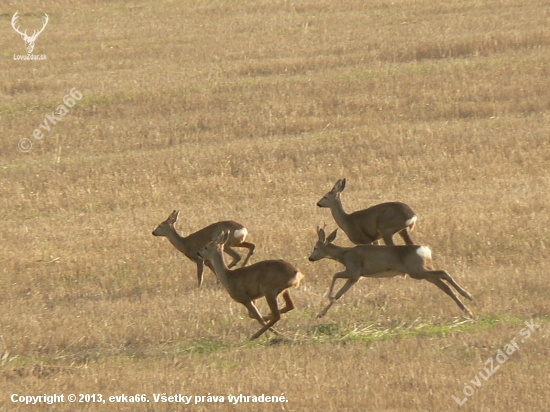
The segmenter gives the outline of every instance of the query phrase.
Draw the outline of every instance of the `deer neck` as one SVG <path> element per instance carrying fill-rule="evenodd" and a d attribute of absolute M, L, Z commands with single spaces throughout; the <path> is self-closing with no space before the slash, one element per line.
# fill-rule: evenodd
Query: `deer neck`
<path fill-rule="evenodd" d="M 211 263 L 214 269 L 215 273 L 219 280 L 225 288 L 229 291 L 230 289 L 230 283 L 229 281 L 230 271 L 225 262 L 221 251 L 218 251 L 213 257 Z"/>
<path fill-rule="evenodd" d="M 188 254 L 188 245 L 187 238 L 183 237 L 177 233 L 178 232 L 174 229 L 169 231 L 167 237 L 171 244 L 177 249 L 181 252 L 185 254 Z"/>
<path fill-rule="evenodd" d="M 333 217 L 338 226 L 345 232 L 347 233 L 348 229 L 348 215 L 345 211 L 341 201 L 338 197 L 331 205 L 330 209 Z"/>
<path fill-rule="evenodd" d="M 340 263 L 344 264 L 344 256 L 346 251 L 350 249 L 350 248 L 343 247 L 332 244 L 327 244 L 325 250 L 327 257 L 328 258 L 339 262 Z"/>

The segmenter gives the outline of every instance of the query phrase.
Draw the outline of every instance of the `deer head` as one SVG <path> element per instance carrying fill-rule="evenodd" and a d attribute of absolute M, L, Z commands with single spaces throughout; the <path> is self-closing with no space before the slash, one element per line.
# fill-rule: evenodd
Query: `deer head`
<path fill-rule="evenodd" d="M 314 248 L 314 249 L 309 258 L 310 261 L 317 261 L 326 257 L 327 257 L 327 245 L 332 244 L 336 237 L 338 229 L 336 229 L 326 238 L 325 232 L 323 228 L 318 228 L 317 231 L 318 236 L 318 240 Z"/>
<path fill-rule="evenodd" d="M 179 214 L 179 210 L 174 210 L 170 215 L 167 220 L 158 225 L 158 227 L 154 230 L 152 234 L 155 236 L 166 236 L 172 231 L 174 231 L 174 225 L 178 219 Z"/>
<path fill-rule="evenodd" d="M 18 15 L 18 10 L 12 17 L 11 23 L 13 28 L 17 33 L 21 35 L 22 38 L 25 42 L 25 46 L 28 54 L 32 53 L 34 48 L 36 39 L 46 26 L 49 20 L 48 16 L 45 12 L 45 17 L 44 22 L 42 28 L 38 31 L 34 30 L 32 36 L 28 36 L 26 32 L 21 32 L 18 27 L 16 27 L 17 20 L 19 16 Z"/>

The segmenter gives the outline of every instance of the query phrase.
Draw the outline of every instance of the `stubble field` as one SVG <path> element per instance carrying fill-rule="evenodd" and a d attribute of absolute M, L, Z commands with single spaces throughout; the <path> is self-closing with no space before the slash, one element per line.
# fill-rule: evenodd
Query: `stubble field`
<path fill-rule="evenodd" d="M 550 180 L 550 7 L 546 2 L 513 0 L 440 2 L 422 1 L 280 1 L 44 2 L 33 7 L 18 1 L 0 5 L 1 82 L 0 87 L 0 240 L 0 410 L 182 410 L 182 404 L 154 402 L 156 394 L 204 396 L 206 401 L 187 405 L 184 410 L 411 411 L 547 411 L 550 394 L 549 372 L 550 277 L 548 271 Z M 466 318 L 452 300 L 431 284 L 406 278 L 360 280 L 321 320 L 315 317 L 328 302 L 326 295 L 333 274 L 343 268 L 333 261 L 308 262 L 318 224 L 336 228 L 329 211 L 314 205 L 342 176 L 348 179 L 342 201 L 348 213 L 388 200 L 408 203 L 419 217 L 412 240 L 432 247 L 435 267 L 447 270 L 475 299 L 466 303 L 476 318 Z M 175 209 L 182 211 L 176 227 L 183 236 L 219 220 L 235 220 L 246 226 L 257 249 L 250 263 L 282 257 L 307 274 L 301 288 L 291 291 L 298 308 L 284 315 L 277 328 L 284 336 L 247 340 L 259 327 L 205 269 L 203 288 L 196 287 L 195 265 L 152 230 Z M 22 28 L 39 28 L 45 11 L 50 23 L 37 39 L 34 54 L 47 54 L 47 61 L 14 61 L 13 54 L 25 54 L 24 43 L 9 24 L 18 9 Z M 20 404 L 12 402 L 12 396 L 54 394 L 101 394 L 107 403 Z M 32 135 L 74 87 L 84 96 L 39 140 Z M 228 395 L 282 395 L 288 402 L 229 404 Z M 149 403 L 109 403 L 109 396 L 146 394 Z M 495 357 L 514 337 L 519 348 L 500 365 Z M 478 378 L 490 357 L 499 368 L 486 380 Z M 532 319 L 537 326 L 527 339 L 521 332 Z M 26 154 L 17 145 L 25 137 L 33 146 Z M 208 396 L 224 396 L 225 403 L 208 402 Z M 336 244 L 351 245 L 340 232 Z"/>

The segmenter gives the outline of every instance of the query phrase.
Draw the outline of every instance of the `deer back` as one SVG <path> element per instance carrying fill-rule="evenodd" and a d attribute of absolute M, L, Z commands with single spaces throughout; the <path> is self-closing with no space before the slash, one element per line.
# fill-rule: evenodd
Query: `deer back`
<path fill-rule="evenodd" d="M 361 275 L 371 275 L 380 274 L 386 272 L 395 272 L 404 273 L 415 272 L 424 268 L 426 256 L 422 254 L 425 248 L 429 250 L 427 247 L 414 245 L 383 246 L 367 245 L 360 245 L 353 248 L 346 254 L 350 255 L 345 257 L 345 264 L 348 268 L 348 264 L 352 266 L 360 265 Z"/>
<path fill-rule="evenodd" d="M 352 213 L 348 217 L 348 227 L 346 233 L 351 241 L 356 244 L 364 244 L 372 242 L 380 238 L 379 227 L 392 228 L 396 232 L 406 227 L 406 221 L 412 218 L 415 214 L 409 206 L 403 203 L 396 202 L 383 203 Z"/>
<path fill-rule="evenodd" d="M 194 254 L 212 240 L 220 233 L 225 230 L 229 230 L 229 236 L 227 242 L 230 245 L 234 243 L 236 239 L 236 233 L 240 231 L 242 232 L 237 234 L 246 236 L 247 232 L 243 225 L 233 221 L 221 221 L 212 224 L 191 234 L 186 237 L 186 242 L 188 243 L 189 253 Z"/>

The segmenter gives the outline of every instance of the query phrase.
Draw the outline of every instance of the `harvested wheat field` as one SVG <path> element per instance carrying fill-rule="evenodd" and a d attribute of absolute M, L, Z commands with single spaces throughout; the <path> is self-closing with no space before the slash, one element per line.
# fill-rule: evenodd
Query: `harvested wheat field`
<path fill-rule="evenodd" d="M 0 115 L 1 259 L 0 278 L 0 410 L 188 411 L 547 411 L 550 398 L 550 276 L 547 269 L 550 237 L 550 4 L 531 0 L 434 2 L 430 1 L 187 1 L 133 2 L 83 1 L 3 2 L 0 8 Z M 434 268 L 446 270 L 474 299 L 460 298 L 474 315 L 471 318 L 434 284 L 405 277 L 361 279 L 319 320 L 333 275 L 345 268 L 331 259 L 309 262 L 320 225 L 329 233 L 337 227 L 330 210 L 315 205 L 343 177 L 348 182 L 340 198 L 347 213 L 394 200 L 409 205 L 418 218 L 411 239 L 432 249 Z M 275 330 L 250 341 L 260 326 L 205 267 L 202 286 L 197 287 L 197 265 L 153 230 L 175 210 L 181 211 L 174 228 L 184 237 L 214 222 L 230 220 L 243 225 L 256 248 L 247 266 L 269 259 L 284 259 L 305 275 L 299 288 L 289 289 L 297 308 L 282 315 Z M 32 54 L 43 60 L 25 60 L 27 44 L 11 23 L 22 33 L 38 32 Z M 341 230 L 333 244 L 354 246 Z M 256 302 L 263 316 L 271 313 L 263 297 Z M 248 249 L 234 248 L 243 259 Z"/>

